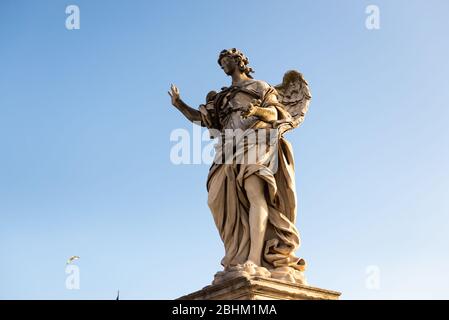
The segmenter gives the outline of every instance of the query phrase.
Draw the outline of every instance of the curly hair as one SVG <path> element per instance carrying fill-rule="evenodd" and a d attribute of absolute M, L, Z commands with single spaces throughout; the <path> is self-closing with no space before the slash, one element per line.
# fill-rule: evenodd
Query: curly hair
<path fill-rule="evenodd" d="M 227 56 L 233 58 L 238 64 L 239 70 L 244 73 L 250 78 L 254 78 L 250 75 L 250 73 L 254 73 L 254 70 L 248 65 L 249 63 L 249 59 L 239 50 L 235 48 L 230 48 L 232 49 L 226 49 L 221 51 L 217 62 L 221 67 L 221 59 Z"/>

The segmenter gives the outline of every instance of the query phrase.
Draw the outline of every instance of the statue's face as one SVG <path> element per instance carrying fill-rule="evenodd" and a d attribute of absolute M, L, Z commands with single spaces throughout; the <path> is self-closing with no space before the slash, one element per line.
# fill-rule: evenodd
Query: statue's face
<path fill-rule="evenodd" d="M 232 74 L 238 66 L 237 67 L 237 62 L 232 58 L 228 56 L 224 56 L 220 61 L 221 67 L 226 74 L 228 75 L 232 75 Z"/>

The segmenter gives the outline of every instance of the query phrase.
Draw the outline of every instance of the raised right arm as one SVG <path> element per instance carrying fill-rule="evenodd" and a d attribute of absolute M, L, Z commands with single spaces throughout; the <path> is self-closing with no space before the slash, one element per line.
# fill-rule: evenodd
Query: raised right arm
<path fill-rule="evenodd" d="M 172 105 L 176 107 L 189 121 L 194 122 L 201 122 L 201 113 L 197 110 L 188 106 L 185 102 L 184 103 L 180 97 L 179 90 L 175 85 L 171 85 L 170 91 L 167 93 L 170 95 L 171 99 Z"/>

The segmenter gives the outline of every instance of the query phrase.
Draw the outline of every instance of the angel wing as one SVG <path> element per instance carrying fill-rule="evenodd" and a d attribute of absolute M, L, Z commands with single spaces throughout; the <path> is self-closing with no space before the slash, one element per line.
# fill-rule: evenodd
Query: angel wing
<path fill-rule="evenodd" d="M 278 93 L 278 100 L 284 107 L 286 111 L 290 114 L 291 118 L 278 121 L 277 125 L 282 134 L 287 131 L 297 127 L 302 123 L 308 110 L 311 98 L 310 90 L 307 82 L 301 73 L 295 70 L 289 70 L 284 75 L 282 84 L 274 86 Z"/>

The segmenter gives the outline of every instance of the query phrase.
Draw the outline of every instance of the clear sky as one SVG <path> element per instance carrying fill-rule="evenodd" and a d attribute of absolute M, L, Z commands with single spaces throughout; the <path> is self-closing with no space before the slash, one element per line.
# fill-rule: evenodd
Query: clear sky
<path fill-rule="evenodd" d="M 119 288 L 121 299 L 172 299 L 204 287 L 211 282 L 223 255 L 223 248 L 207 205 L 206 179 L 209 165 L 174 165 L 170 160 L 170 132 L 181 127 L 191 131 L 193 127 L 171 106 L 167 92 L 171 82 L 177 84 L 185 101 L 196 107 L 203 102 L 207 93 L 230 83 L 215 61 L 220 50 L 236 46 L 246 53 L 257 78 L 277 85 L 287 69 L 299 69 L 310 83 L 313 96 L 311 108 L 302 127 L 285 135 L 294 147 L 298 198 L 298 225 L 303 243 L 297 254 L 308 261 L 307 277 L 311 285 L 341 291 L 345 299 L 449 298 L 449 86 L 448 1 L 351 0 L 339 1 L 92 1 L 29 1 L 1 0 L 0 13 L 0 299 L 114 299 Z M 79 255 L 80 290 L 66 289 L 65 262 L 71 255 Z M 65 8 L 72 3 L 80 7 L 80 30 L 65 29 Z M 367 30 L 365 8 L 372 3 L 380 8 L 380 30 Z M 373 270 L 380 286 L 369 285 Z"/>

